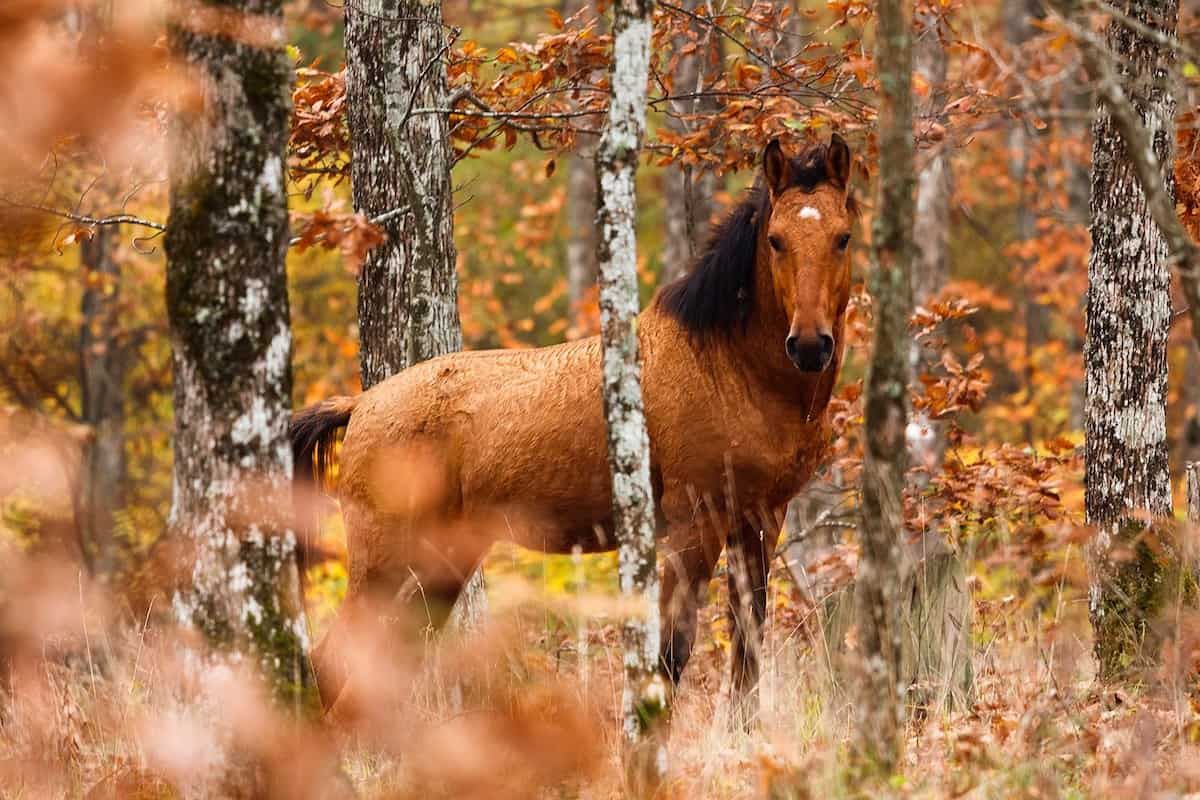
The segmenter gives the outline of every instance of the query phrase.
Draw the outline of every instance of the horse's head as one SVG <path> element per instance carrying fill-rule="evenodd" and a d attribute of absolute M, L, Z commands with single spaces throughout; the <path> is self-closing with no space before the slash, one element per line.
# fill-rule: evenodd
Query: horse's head
<path fill-rule="evenodd" d="M 815 146 L 794 157 L 787 156 L 778 140 L 772 140 L 764 150 L 763 165 L 766 189 L 769 194 L 768 217 L 760 222 L 759 253 L 769 260 L 776 300 L 790 322 L 782 343 L 791 362 L 803 372 L 822 372 L 833 363 L 850 292 L 850 265 L 849 248 L 855 203 L 849 192 L 850 150 L 842 138 L 834 133 L 829 146 Z"/>

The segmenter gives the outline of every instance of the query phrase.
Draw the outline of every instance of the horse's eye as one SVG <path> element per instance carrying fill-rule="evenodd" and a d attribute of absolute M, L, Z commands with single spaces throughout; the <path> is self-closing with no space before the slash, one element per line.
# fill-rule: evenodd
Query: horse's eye
<path fill-rule="evenodd" d="M 777 252 L 783 252 L 783 244 L 781 239 L 775 235 L 768 235 L 768 241 L 772 249 Z"/>
<path fill-rule="evenodd" d="M 851 235 L 848 233 L 843 233 L 836 239 L 836 247 L 838 251 L 845 251 L 850 243 Z"/>

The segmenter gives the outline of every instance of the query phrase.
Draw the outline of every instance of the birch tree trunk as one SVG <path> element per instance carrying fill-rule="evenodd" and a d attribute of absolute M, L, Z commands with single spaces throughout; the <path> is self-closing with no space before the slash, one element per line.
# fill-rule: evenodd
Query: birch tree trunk
<path fill-rule="evenodd" d="M 167 257 L 166 298 L 174 355 L 174 496 L 169 522 L 170 535 L 189 544 L 190 584 L 177 590 L 172 603 L 178 620 L 203 632 L 215 651 L 242 651 L 257 657 L 279 699 L 297 704 L 314 702 L 293 534 L 290 528 L 292 457 L 287 434 L 291 407 L 291 341 L 285 260 L 289 240 L 284 161 L 290 110 L 291 67 L 284 50 L 282 0 L 175 4 L 168 30 L 169 49 L 197 90 L 200 99 L 175 107 L 170 122 L 170 214 L 165 243 Z M 262 33 L 252 41 L 232 38 L 212 23 L 215 15 L 252 15 Z"/>
<path fill-rule="evenodd" d="M 595 286 L 598 272 L 596 227 L 597 191 L 595 172 L 595 141 L 591 136 L 576 138 L 576 148 L 567 158 L 566 212 L 567 216 L 567 292 L 573 336 L 586 335 L 580 308 L 590 290 Z M 580 26 L 584 25 L 595 18 L 594 4 L 589 0 L 563 0 L 563 16 L 569 19 L 585 9 L 591 9 L 579 18 Z"/>
<path fill-rule="evenodd" d="M 613 53 L 610 77 L 612 93 L 607 122 L 597 150 L 596 169 L 599 188 L 599 241 L 601 329 L 603 360 L 602 387 L 612 485 L 614 532 L 618 545 L 620 593 L 641 612 L 625 620 L 624 633 L 623 729 L 628 742 L 633 743 L 652 732 L 665 710 L 666 691 L 657 669 L 660 636 L 658 616 L 659 583 L 656 567 L 655 518 L 650 472 L 649 445 L 641 390 L 636 321 L 638 312 L 636 229 L 636 169 L 644 134 L 652 8 L 651 0 L 619 0 L 614 4 Z M 653 752 L 648 766 L 661 777 L 665 753 Z"/>
<path fill-rule="evenodd" d="M 1166 435 L 1167 345 L 1171 313 L 1168 247 L 1147 206 L 1147 201 L 1109 106 L 1102 105 L 1094 124 L 1088 306 L 1085 352 L 1086 384 L 1086 514 L 1098 532 L 1088 547 L 1089 603 L 1101 680 L 1114 680 L 1138 672 L 1155 660 L 1159 649 L 1154 623 L 1166 604 L 1179 556 L 1169 542 L 1153 543 L 1155 529 L 1144 520 L 1170 517 L 1172 506 Z M 1171 165 L 1175 103 L 1164 81 L 1172 64 L 1172 52 L 1114 18 L 1107 31 L 1107 45 L 1117 60 L 1124 91 L 1150 135 L 1158 165 Z M 1149 29 L 1174 36 L 1179 3 L 1124 0 L 1116 8 Z M 1161 182 L 1171 191 L 1170 167 L 1161 171 Z"/>
<path fill-rule="evenodd" d="M 709 220 L 713 212 L 713 196 L 718 186 L 717 176 L 711 170 L 697 171 L 690 165 L 675 163 L 666 168 L 663 178 L 664 184 L 665 235 L 660 283 L 665 284 L 685 273 L 707 234 Z M 718 103 L 712 95 L 701 96 L 707 89 L 705 76 L 714 51 L 719 53 L 720 42 L 714 38 L 712 28 L 693 20 L 688 23 L 700 46 L 692 53 L 678 56 L 673 77 L 672 94 L 679 97 L 670 101 L 670 112 L 666 120 L 667 126 L 677 132 L 688 132 L 697 124 L 682 117 L 718 111 Z M 680 5 L 690 12 L 705 9 L 707 0 L 684 0 Z M 678 52 L 689 40 L 682 36 L 676 38 L 674 45 Z"/>
<path fill-rule="evenodd" d="M 901 544 L 905 538 L 902 500 L 907 468 L 906 428 L 911 341 L 908 330 L 912 301 L 910 278 L 914 256 L 914 157 L 912 84 L 911 3 L 906 0 L 881 0 L 877 7 L 876 62 L 880 84 L 878 134 L 879 146 L 878 202 L 873 231 L 873 263 L 869 281 L 875 312 L 874 346 L 865 389 L 865 454 L 863 467 L 861 549 L 855 592 L 858 647 L 862 661 L 855 700 L 853 743 L 856 758 L 863 767 L 888 774 L 900 759 L 902 706 L 899 670 L 902 634 L 897 614 L 901 603 Z"/>
<path fill-rule="evenodd" d="M 414 109 L 446 107 L 447 82 L 444 56 L 446 37 L 440 0 L 366 0 L 345 4 L 345 41 L 347 56 L 347 107 L 352 146 L 351 178 L 354 208 L 382 226 L 388 239 L 367 255 L 360 272 L 358 303 L 361 381 L 365 390 L 418 362 L 461 349 L 463 343 L 457 305 L 456 251 L 454 242 L 450 143 L 446 114 L 412 113 Z M 487 611 L 482 571 L 474 570 L 456 604 L 454 619 L 469 630 L 475 628 Z"/>

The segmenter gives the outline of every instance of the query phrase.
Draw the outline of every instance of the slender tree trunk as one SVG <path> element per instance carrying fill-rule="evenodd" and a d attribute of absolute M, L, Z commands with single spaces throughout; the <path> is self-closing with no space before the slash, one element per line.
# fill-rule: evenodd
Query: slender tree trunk
<path fill-rule="evenodd" d="M 361 378 L 364 390 L 421 361 L 461 349 L 462 339 L 457 303 L 456 251 L 453 236 L 453 207 L 448 119 L 442 114 L 410 114 L 413 108 L 446 106 L 447 89 L 444 53 L 446 34 L 439 0 L 365 0 L 346 4 L 347 102 L 352 145 L 352 190 L 355 209 L 372 219 L 380 219 L 388 240 L 368 253 L 360 272 L 358 304 Z M 486 613 L 486 596 L 482 571 L 477 569 L 469 578 L 455 608 L 454 621 L 468 630 L 477 628 Z"/>
<path fill-rule="evenodd" d="M 613 518 L 618 549 L 620 589 L 625 598 L 639 607 L 641 613 L 626 620 L 624 630 L 625 684 L 623 694 L 623 726 L 626 739 L 633 744 L 651 731 L 665 710 L 666 690 L 657 668 L 660 636 L 658 614 L 659 583 L 656 567 L 655 516 L 650 474 L 649 445 L 642 398 L 636 322 L 638 303 L 636 230 L 636 169 L 645 130 L 646 94 L 653 3 L 648 0 L 619 0 L 615 4 L 613 59 L 611 73 L 612 96 L 607 122 L 597 150 L 596 163 L 599 192 L 601 338 L 603 354 L 603 398 L 612 481 Z M 647 764 L 653 774 L 661 776 L 662 759 L 655 752 Z"/>
<path fill-rule="evenodd" d="M 567 284 L 569 308 L 573 335 L 580 336 L 587 333 L 581 311 L 582 305 L 596 283 L 598 269 L 597 258 L 596 215 L 597 206 L 595 168 L 595 141 L 590 137 L 576 139 L 576 148 L 569 156 L 567 162 Z M 586 9 L 592 9 L 580 17 L 581 25 L 595 18 L 594 4 L 589 0 L 563 0 L 563 16 L 569 18 Z"/>
<path fill-rule="evenodd" d="M 1188 520 L 1194 524 L 1200 525 L 1200 462 L 1188 462 L 1185 468 L 1185 472 Z"/>
<path fill-rule="evenodd" d="M 881 89 L 879 103 L 879 194 L 873 232 L 873 262 L 870 285 L 876 317 L 873 353 L 867 379 L 865 399 L 865 455 L 863 467 L 861 549 L 856 586 L 856 617 L 862 666 L 855 708 L 853 745 L 857 759 L 866 768 L 888 773 L 900 759 L 903 700 L 898 689 L 902 634 L 897 614 L 901 601 L 901 543 L 904 539 L 903 495 L 907 467 L 906 428 L 911 340 L 907 329 L 912 307 L 911 273 L 915 255 L 913 236 L 915 197 L 912 82 L 911 3 L 904 0 L 882 0 L 878 3 L 876 61 Z"/>
<path fill-rule="evenodd" d="M 91 429 L 91 436 L 86 446 L 80 483 L 81 535 L 82 553 L 93 574 L 107 580 L 126 567 L 127 543 L 119 534 L 116 513 L 123 507 L 126 472 L 125 445 L 124 386 L 126 355 L 119 334 L 118 308 L 121 285 L 121 269 L 113 254 L 121 235 L 119 226 L 98 226 L 79 248 L 84 277 L 79 346 L 80 361 L 81 421 Z M 69 23 L 79 35 L 85 52 L 102 38 L 111 20 L 111 2 L 100 1 L 74 6 Z M 101 194 L 109 181 L 101 181 Z"/>
<path fill-rule="evenodd" d="M 1011 121 L 1008 133 L 1009 175 L 1017 191 L 1013 241 L 1021 244 L 1033 238 L 1035 231 L 1035 212 L 1029 192 L 1029 158 L 1032 141 L 1028 124 L 1022 114 Z M 1024 319 L 1025 379 L 1026 389 L 1031 399 L 1037 385 L 1036 350 L 1046 341 L 1047 311 L 1037 300 L 1039 289 L 1038 283 L 1028 280 L 1020 281 L 1022 314 Z M 1031 20 L 1040 10 L 1040 0 L 1010 0 L 1004 4 L 1004 24 L 1006 36 L 1014 51 L 1019 51 L 1030 39 L 1034 30 Z M 1025 421 L 1024 434 L 1027 441 L 1032 442 L 1037 434 L 1034 430 L 1032 421 Z M 1023 271 L 1028 271 L 1028 263 L 1022 265 Z"/>
<path fill-rule="evenodd" d="M 948 545 L 936 520 L 930 520 L 913 542 L 903 543 L 902 627 L 903 637 L 899 679 L 908 696 L 904 705 L 923 712 L 931 708 L 968 705 L 972 692 L 973 674 L 970 636 L 972 605 L 963 558 Z M 936 142 L 918 175 L 914 229 L 915 253 L 911 283 L 914 303 L 927 307 L 940 293 L 948 277 L 951 170 L 947 150 Z M 915 70 L 930 88 L 919 111 L 917 131 L 947 123 L 941 111 L 945 104 L 946 52 L 940 36 L 938 13 L 918 14 L 919 33 L 914 45 Z M 941 469 L 946 446 L 944 425 L 923 412 L 914 411 L 906 433 L 910 463 L 918 468 L 908 475 L 918 493 Z M 932 372 L 941 357 L 937 348 L 920 345 L 915 339 L 911 343 L 913 377 Z"/>
<path fill-rule="evenodd" d="M 82 421 L 91 428 L 91 437 L 86 447 L 82 483 L 83 542 L 85 557 L 94 575 L 109 578 L 125 567 L 126 542 L 119 533 L 116 514 L 122 507 L 126 470 L 124 446 L 124 383 L 126 356 L 120 337 L 117 311 L 122 274 L 113 252 L 120 231 L 116 226 L 99 226 L 81 248 L 81 260 L 85 275 L 80 334 L 80 371 Z"/>
<path fill-rule="evenodd" d="M 713 211 L 713 196 L 718 186 L 717 176 L 709 170 L 698 171 L 691 165 L 675 163 L 665 169 L 664 176 L 665 237 L 660 283 L 667 283 L 685 273 L 707 234 L 709 221 Z M 698 123 L 681 118 L 701 114 L 714 114 L 720 105 L 713 96 L 695 97 L 709 88 L 705 79 L 714 52 L 719 53 L 720 42 L 714 36 L 711 28 L 693 20 L 689 25 L 700 46 L 692 53 L 678 57 L 671 94 L 678 97 L 670 101 L 670 111 L 665 124 L 675 132 L 688 132 Z M 708 0 L 684 0 L 682 6 L 693 13 L 706 8 Z M 689 39 L 679 36 L 674 43 L 678 51 Z"/>
<path fill-rule="evenodd" d="M 934 143 L 917 178 L 917 201 L 914 226 L 917 255 L 913 263 L 912 284 L 913 303 L 926 307 L 937 298 L 948 278 L 948 249 L 951 175 L 947 151 L 938 143 Z M 924 130 L 936 125 L 944 126 L 946 121 L 941 111 L 945 104 L 946 54 L 938 29 L 939 19 L 936 13 L 920 14 L 921 30 L 914 46 L 915 72 L 931 87 L 920 110 L 917 130 Z M 940 467 L 945 449 L 944 426 L 922 412 L 914 412 L 909 429 L 909 448 L 912 464 L 926 469 L 918 478 L 923 485 L 931 474 Z M 933 371 L 941 358 L 936 348 L 924 347 L 914 340 L 912 346 L 912 364 L 916 375 Z"/>
<path fill-rule="evenodd" d="M 166 296 L 174 356 L 174 496 L 168 529 L 177 540 L 187 543 L 191 582 L 174 593 L 173 606 L 180 623 L 200 629 L 216 651 L 237 650 L 255 655 L 280 698 L 297 704 L 315 702 L 307 656 L 307 638 L 295 558 L 295 537 L 289 527 L 292 461 L 287 433 L 291 406 L 291 339 L 285 265 L 288 237 L 285 153 L 290 107 L 291 69 L 285 51 L 281 0 L 176 4 L 168 29 L 169 48 L 199 93 L 199 99 L 176 107 L 170 121 L 170 215 L 165 244 L 167 256 Z M 247 15 L 273 30 L 251 42 L 224 35 L 212 15 Z"/>
<path fill-rule="evenodd" d="M 1148 210 L 1146 198 L 1108 105 L 1099 108 L 1093 131 L 1092 213 L 1086 346 L 1086 513 L 1097 532 L 1087 551 L 1090 570 L 1089 602 L 1101 679 L 1112 680 L 1137 672 L 1157 657 L 1156 618 L 1166 605 L 1179 557 L 1169 542 L 1153 543 L 1157 527 L 1145 520 L 1170 517 L 1172 504 L 1166 435 L 1167 347 L 1171 310 L 1167 244 Z M 1175 104 L 1165 81 L 1172 62 L 1172 52 L 1115 19 L 1108 28 L 1107 43 L 1119 65 L 1124 90 L 1150 134 L 1158 165 L 1171 165 Z M 1119 10 L 1153 29 L 1173 36 L 1178 12 L 1178 3 L 1125 0 L 1116 4 Z M 1168 167 L 1160 178 L 1170 191 L 1172 179 Z"/>

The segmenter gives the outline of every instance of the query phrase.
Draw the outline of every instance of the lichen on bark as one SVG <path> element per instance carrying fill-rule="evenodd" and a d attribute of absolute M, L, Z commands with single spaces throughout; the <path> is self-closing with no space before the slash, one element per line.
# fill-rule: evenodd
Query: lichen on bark
<path fill-rule="evenodd" d="M 624 654 L 623 726 L 627 741 L 637 744 L 664 715 L 666 695 L 657 671 L 660 633 L 658 619 L 659 586 L 656 563 L 654 502 L 650 476 L 649 444 L 642 398 L 636 322 L 638 307 L 636 228 L 636 167 L 644 133 L 652 3 L 641 0 L 621 0 L 614 6 L 613 55 L 610 80 L 613 90 L 606 125 L 595 155 L 600 204 L 598 209 L 603 400 L 611 474 L 614 534 L 618 544 L 618 575 L 622 595 L 640 605 L 641 613 L 626 620 L 624 627 Z M 662 775 L 664 750 L 652 742 L 648 751 L 635 751 L 631 766 L 652 775 Z"/>
<path fill-rule="evenodd" d="M 284 50 L 281 0 L 245 0 L 181 5 L 174 7 L 168 30 L 169 47 L 198 97 L 175 106 L 170 121 L 170 213 L 165 242 L 167 257 L 167 304 L 174 363 L 174 491 L 168 533 L 181 544 L 187 580 L 176 589 L 171 603 L 178 622 L 202 631 L 209 645 L 204 660 L 256 660 L 277 697 L 291 704 L 312 709 L 315 698 L 307 657 L 307 637 L 290 519 L 292 462 L 287 430 L 291 404 L 291 341 L 285 262 L 289 236 L 284 161 L 290 105 L 291 67 Z M 252 42 L 220 35 L 204 23 L 212 12 L 251 16 L 264 25 Z"/>
<path fill-rule="evenodd" d="M 1090 614 L 1095 635 L 1095 652 L 1102 680 L 1123 679 L 1153 662 L 1159 650 L 1156 621 L 1169 599 L 1179 555 L 1153 522 L 1170 517 L 1172 506 L 1166 435 L 1167 345 L 1171 316 L 1168 247 L 1152 218 L 1136 172 L 1109 109 L 1101 105 L 1094 124 L 1088 304 L 1085 352 L 1086 382 L 1086 514 L 1097 532 L 1088 548 Z M 1124 90 L 1149 132 L 1159 164 L 1171 164 L 1175 104 L 1166 80 L 1174 58 L 1171 51 L 1117 18 L 1112 19 L 1107 30 L 1107 46 L 1118 63 Z M 1167 35 L 1174 35 L 1179 3 L 1126 0 L 1116 5 L 1126 17 Z M 1162 179 L 1168 191 L 1173 190 L 1170 172 L 1164 169 Z"/>

